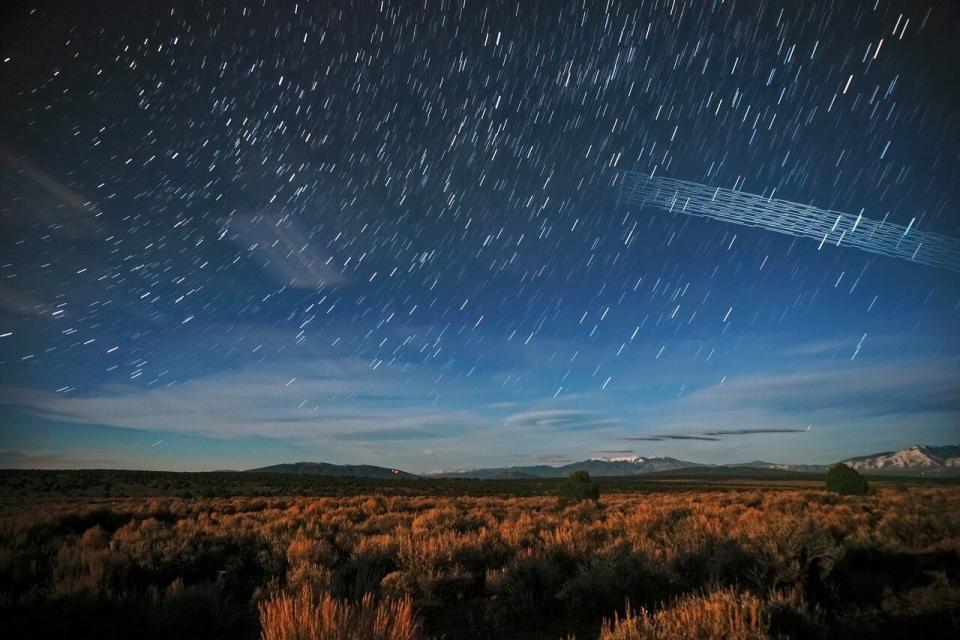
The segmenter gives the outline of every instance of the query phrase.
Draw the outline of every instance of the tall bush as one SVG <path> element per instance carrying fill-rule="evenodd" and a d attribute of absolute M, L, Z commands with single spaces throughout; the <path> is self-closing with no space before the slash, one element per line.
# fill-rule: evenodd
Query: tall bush
<path fill-rule="evenodd" d="M 827 473 L 825 486 L 827 490 L 838 493 L 842 495 L 866 495 L 869 490 L 868 482 L 860 473 L 853 468 L 845 464 L 840 463 L 830 468 Z"/>
<path fill-rule="evenodd" d="M 598 487 L 591 479 L 587 470 L 577 470 L 561 483 L 558 489 L 558 503 L 562 507 L 588 500 L 598 501 L 600 496 Z"/>

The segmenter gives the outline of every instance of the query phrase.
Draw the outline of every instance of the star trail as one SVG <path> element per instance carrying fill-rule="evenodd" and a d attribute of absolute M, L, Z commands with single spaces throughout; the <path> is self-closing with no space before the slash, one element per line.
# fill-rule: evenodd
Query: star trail
<path fill-rule="evenodd" d="M 610 450 L 718 461 L 764 458 L 812 462 L 913 444 L 954 442 L 960 426 L 960 293 L 956 249 L 960 228 L 960 40 L 960 4 L 949 2 L 602 1 L 598 2 L 256 2 L 6 3 L 0 10 L 0 451 L 1 466 L 112 466 L 150 468 L 240 468 L 302 459 L 391 465 L 414 471 L 497 465 Z M 669 199 L 724 193 L 740 216 L 746 203 L 785 202 L 824 218 L 797 217 L 788 233 L 679 215 L 664 201 L 637 207 L 637 183 L 671 185 Z M 900 232 L 902 260 L 851 249 L 877 226 L 872 242 Z M 697 434 L 752 433 L 739 439 Z"/>

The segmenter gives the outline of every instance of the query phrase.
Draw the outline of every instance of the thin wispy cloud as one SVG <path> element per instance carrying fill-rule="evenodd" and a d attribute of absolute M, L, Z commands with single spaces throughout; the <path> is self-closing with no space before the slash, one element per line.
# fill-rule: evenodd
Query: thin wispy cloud
<path fill-rule="evenodd" d="M 7 284 L 0 282 L 0 308 L 8 310 L 20 315 L 37 316 L 48 316 L 55 311 L 54 306 L 46 303 L 35 296 L 21 291 L 12 287 Z"/>
<path fill-rule="evenodd" d="M 227 224 L 225 230 L 229 237 L 248 253 L 251 259 L 280 284 L 296 289 L 317 289 L 342 283 L 348 279 L 333 264 L 333 257 L 322 250 L 316 234 L 298 221 L 294 215 L 276 215 L 261 214 L 233 217 Z"/>
<path fill-rule="evenodd" d="M 481 416 L 465 410 L 437 405 L 430 395 L 432 381 L 420 379 L 408 370 L 403 376 L 384 367 L 374 371 L 365 364 L 350 360 L 329 359 L 299 366 L 301 377 L 292 377 L 283 371 L 284 367 L 254 366 L 232 373 L 213 375 L 182 384 L 147 389 L 110 385 L 93 394 L 75 395 L 9 387 L 0 390 L 0 404 L 23 408 L 48 419 L 81 424 L 97 424 L 145 430 L 190 433 L 229 438 L 256 434 L 278 439 L 312 441 L 387 441 L 437 439 L 452 434 L 462 435 L 487 424 Z"/>
<path fill-rule="evenodd" d="M 566 464 L 574 461 L 568 456 L 561 454 L 521 454 L 514 456 L 516 457 L 531 461 L 538 464 Z"/>
<path fill-rule="evenodd" d="M 745 435 L 749 434 L 753 435 L 776 434 L 806 433 L 808 429 L 780 428 L 758 428 L 754 429 L 727 429 L 706 431 L 698 434 L 658 434 L 631 436 L 625 436 L 623 440 L 636 441 L 646 441 L 655 442 L 660 441 L 683 440 L 715 441 L 725 436 Z"/>
<path fill-rule="evenodd" d="M 616 419 L 598 416 L 589 412 L 570 410 L 536 410 L 515 413 L 507 417 L 505 424 L 512 427 L 545 429 L 550 430 L 565 431 L 590 430 L 617 426 L 622 422 Z"/>
<path fill-rule="evenodd" d="M 677 405 L 683 407 L 708 406 L 712 408 L 749 405 L 770 407 L 786 410 L 820 410 L 840 407 L 858 411 L 867 405 L 872 412 L 882 408 L 893 410 L 905 406 L 939 407 L 960 409 L 960 360 L 943 358 L 897 362 L 891 364 L 841 365 L 815 365 L 799 371 L 744 375 L 687 394 Z"/>
<path fill-rule="evenodd" d="M 654 403 L 634 413 L 634 421 L 652 426 L 647 433 L 625 434 L 621 440 L 639 442 L 685 444 L 684 454 L 715 455 L 720 451 L 743 456 L 742 447 L 756 448 L 758 456 L 770 445 L 760 444 L 761 440 L 783 438 L 810 438 L 799 450 L 819 446 L 828 438 L 832 447 L 850 446 L 851 453 L 857 452 L 855 434 L 867 430 L 878 438 L 902 432 L 906 427 L 917 433 L 941 429 L 960 420 L 960 361 L 954 358 L 929 358 L 924 360 L 906 359 L 880 364 L 825 360 L 808 361 L 792 370 L 729 376 L 723 381 L 694 390 L 676 399 Z M 698 443 L 715 448 L 710 450 L 696 448 Z M 737 450 L 728 448 L 725 442 L 736 443 Z M 758 438 L 743 440 L 747 434 Z"/>
<path fill-rule="evenodd" d="M 743 435 L 768 434 L 802 433 L 810 431 L 808 429 L 794 428 L 757 428 L 753 429 L 733 429 L 717 430 L 704 432 L 704 436 L 720 436 Z"/>
<path fill-rule="evenodd" d="M 673 440 L 687 440 L 710 441 L 718 440 L 718 438 L 704 435 L 665 434 L 655 434 L 653 435 L 625 436 L 622 439 L 630 441 L 644 441 L 655 442 Z"/>
<path fill-rule="evenodd" d="M 120 462 L 115 459 L 103 457 L 96 457 L 74 456 L 58 453 L 44 452 L 11 451 L 5 450 L 0 452 L 0 468 L 34 468 L 55 469 L 100 466 L 115 466 Z"/>
<path fill-rule="evenodd" d="M 29 216 L 4 216 L 3 222 L 7 224 L 21 225 L 26 223 L 35 224 L 39 219 L 57 228 L 59 233 L 72 237 L 95 234 L 101 224 L 96 220 L 100 213 L 94 203 L 36 165 L 27 158 L 0 144 L 0 168 L 16 177 L 18 185 L 22 189 L 28 182 L 31 188 L 23 190 L 22 197 L 30 199 Z"/>

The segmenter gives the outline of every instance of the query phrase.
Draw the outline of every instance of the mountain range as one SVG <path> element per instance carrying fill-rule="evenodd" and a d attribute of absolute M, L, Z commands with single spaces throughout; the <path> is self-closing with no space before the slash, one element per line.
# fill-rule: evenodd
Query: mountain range
<path fill-rule="evenodd" d="M 831 465 L 805 464 L 782 464 L 760 461 L 721 465 L 692 462 L 669 457 L 622 456 L 618 457 L 597 457 L 560 466 L 542 465 L 489 468 L 440 472 L 428 474 L 424 477 L 441 478 L 506 479 L 515 478 L 550 478 L 565 477 L 577 470 L 585 470 L 595 476 L 630 476 L 683 470 L 698 473 L 741 473 L 761 475 L 769 471 L 823 474 Z M 936 446 L 916 445 L 905 449 L 877 453 L 847 459 L 840 461 L 864 473 L 916 475 L 923 474 L 948 475 L 960 475 L 960 445 Z M 320 462 L 286 463 L 248 470 L 247 473 L 272 473 L 347 477 L 390 478 L 408 478 L 423 477 L 396 469 L 371 465 L 342 465 Z"/>
<path fill-rule="evenodd" d="M 397 469 L 369 465 L 340 465 L 322 462 L 299 462 L 273 465 L 265 467 L 247 470 L 246 473 L 272 473 L 302 475 L 317 475 L 343 477 L 390 478 L 413 478 L 417 476 Z"/>
<path fill-rule="evenodd" d="M 565 477 L 577 470 L 585 470 L 595 476 L 629 476 L 654 472 L 669 471 L 706 466 L 701 464 L 668 457 L 638 457 L 596 458 L 559 466 L 542 465 L 499 468 L 489 468 L 436 473 L 431 476 L 436 477 L 496 478 L 542 478 Z"/>

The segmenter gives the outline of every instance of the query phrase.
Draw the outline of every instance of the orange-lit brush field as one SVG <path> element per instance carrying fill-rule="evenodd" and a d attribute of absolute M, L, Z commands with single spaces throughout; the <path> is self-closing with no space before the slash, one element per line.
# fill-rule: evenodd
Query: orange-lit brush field
<path fill-rule="evenodd" d="M 866 497 L 840 497 L 818 489 L 758 487 L 610 494 L 561 509 L 554 497 L 469 497 L 397 496 L 188 498 L 176 497 L 59 497 L 39 491 L 3 497 L 0 525 L 0 592 L 4 637 L 341 639 L 594 638 L 617 640 L 648 638 L 794 638 L 955 637 L 960 626 L 960 488 L 953 486 L 882 486 Z"/>

